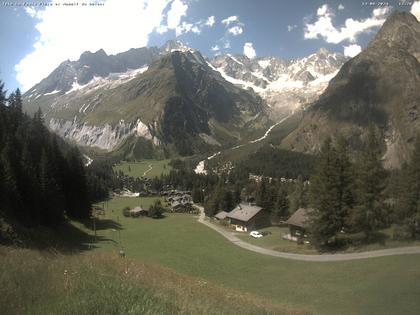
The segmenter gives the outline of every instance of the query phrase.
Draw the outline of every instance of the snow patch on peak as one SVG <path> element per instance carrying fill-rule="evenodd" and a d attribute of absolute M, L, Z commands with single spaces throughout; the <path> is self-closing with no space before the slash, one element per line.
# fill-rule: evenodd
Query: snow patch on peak
<path fill-rule="evenodd" d="M 264 60 L 259 60 L 258 63 L 261 68 L 265 69 L 270 65 L 271 61 L 270 60 L 266 60 L 266 59 Z"/>
<path fill-rule="evenodd" d="M 47 93 L 44 94 L 44 96 L 51 95 L 61 92 L 60 90 L 54 90 L 54 91 Z"/>
<path fill-rule="evenodd" d="M 241 65 L 245 65 L 243 63 L 238 60 L 233 56 L 231 54 L 227 54 L 227 56 L 229 56 L 232 60 Z"/>

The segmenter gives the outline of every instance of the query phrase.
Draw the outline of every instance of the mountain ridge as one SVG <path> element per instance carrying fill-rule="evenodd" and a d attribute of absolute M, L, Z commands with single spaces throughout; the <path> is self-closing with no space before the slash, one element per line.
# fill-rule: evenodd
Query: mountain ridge
<path fill-rule="evenodd" d="M 407 160 L 411 151 L 412 140 L 420 130 L 420 99 L 419 91 L 420 87 L 420 66 L 418 58 L 420 51 L 420 24 L 411 13 L 394 12 L 387 20 L 366 48 L 358 55 L 346 62 L 335 77 L 330 81 L 326 90 L 313 105 L 304 112 L 302 121 L 297 128 L 282 143 L 283 147 L 304 152 L 317 152 L 326 137 L 340 133 L 348 139 L 352 148 L 357 151 L 361 149 L 368 125 L 373 123 L 382 137 L 384 160 L 387 167 L 398 167 Z M 401 29 L 405 30 L 402 34 Z"/>
<path fill-rule="evenodd" d="M 201 54 L 197 51 L 182 46 L 177 49 L 170 46 L 170 52 L 164 54 L 149 66 L 135 70 L 132 75 L 120 74 L 113 78 L 97 78 L 83 86 L 74 86 L 79 83 L 75 77 L 71 89 L 54 93 L 49 92 L 41 96 L 36 96 L 36 86 L 25 94 L 25 109 L 31 106 L 33 110 L 41 103 L 44 107 L 45 118 L 51 129 L 66 138 L 87 146 L 94 146 L 110 151 L 115 149 L 131 136 L 139 137 L 151 142 L 155 147 L 164 146 L 166 151 L 179 153 L 183 155 L 194 154 L 239 141 L 250 131 L 260 133 L 264 132 L 265 125 L 270 123 L 266 106 L 263 100 L 251 91 L 245 91 L 224 80 L 219 73 L 214 71 Z M 98 54 L 105 57 L 104 51 Z"/>

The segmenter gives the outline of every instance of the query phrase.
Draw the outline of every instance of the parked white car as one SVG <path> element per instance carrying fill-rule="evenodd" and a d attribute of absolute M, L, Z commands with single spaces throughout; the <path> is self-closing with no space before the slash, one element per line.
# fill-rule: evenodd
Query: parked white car
<path fill-rule="evenodd" d="M 264 236 L 259 232 L 257 231 L 251 231 L 250 233 L 250 237 L 251 236 L 255 238 L 260 238 Z"/>

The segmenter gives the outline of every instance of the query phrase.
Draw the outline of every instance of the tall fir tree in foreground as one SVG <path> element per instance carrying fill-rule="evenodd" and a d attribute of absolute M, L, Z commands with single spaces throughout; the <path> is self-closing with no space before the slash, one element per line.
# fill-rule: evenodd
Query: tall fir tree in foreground
<path fill-rule="evenodd" d="M 357 188 L 356 193 L 357 205 L 353 210 L 350 219 L 350 223 L 354 231 L 363 231 L 369 239 L 374 231 L 383 226 L 386 215 L 383 192 L 386 186 L 386 172 L 382 164 L 381 150 L 378 136 L 373 125 L 369 125 L 367 137 L 364 149 L 357 163 Z"/>
<path fill-rule="evenodd" d="M 353 187 L 352 166 L 349 159 L 347 151 L 347 143 L 341 138 L 335 147 L 329 137 L 324 143 L 321 150 L 320 161 L 316 175 L 311 178 L 311 189 L 310 193 L 313 210 L 310 214 L 311 218 L 311 238 L 315 246 L 319 247 L 334 246 L 336 243 L 336 237 L 341 230 L 345 227 L 346 217 L 353 204 Z"/>
<path fill-rule="evenodd" d="M 399 208 L 400 211 L 399 216 L 403 224 L 408 228 L 409 236 L 413 238 L 420 236 L 420 135 L 418 135 L 415 142 L 414 149 L 409 162 L 405 169 L 403 171 L 403 178 L 404 190 L 401 194 Z"/>

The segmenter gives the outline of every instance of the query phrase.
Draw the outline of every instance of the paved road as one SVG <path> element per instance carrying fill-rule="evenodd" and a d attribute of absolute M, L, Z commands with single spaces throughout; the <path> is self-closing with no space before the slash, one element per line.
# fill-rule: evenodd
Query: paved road
<path fill-rule="evenodd" d="M 416 247 L 404 247 L 355 253 L 339 254 L 324 254 L 314 255 L 298 254 L 282 252 L 272 250 L 253 245 L 242 240 L 235 236 L 233 232 L 227 231 L 220 227 L 205 220 L 204 207 L 196 206 L 201 211 L 197 221 L 218 232 L 234 244 L 240 247 L 251 251 L 270 256 L 283 258 L 302 261 L 324 262 L 357 260 L 362 259 L 378 257 L 399 255 L 420 254 L 420 246 Z"/>

